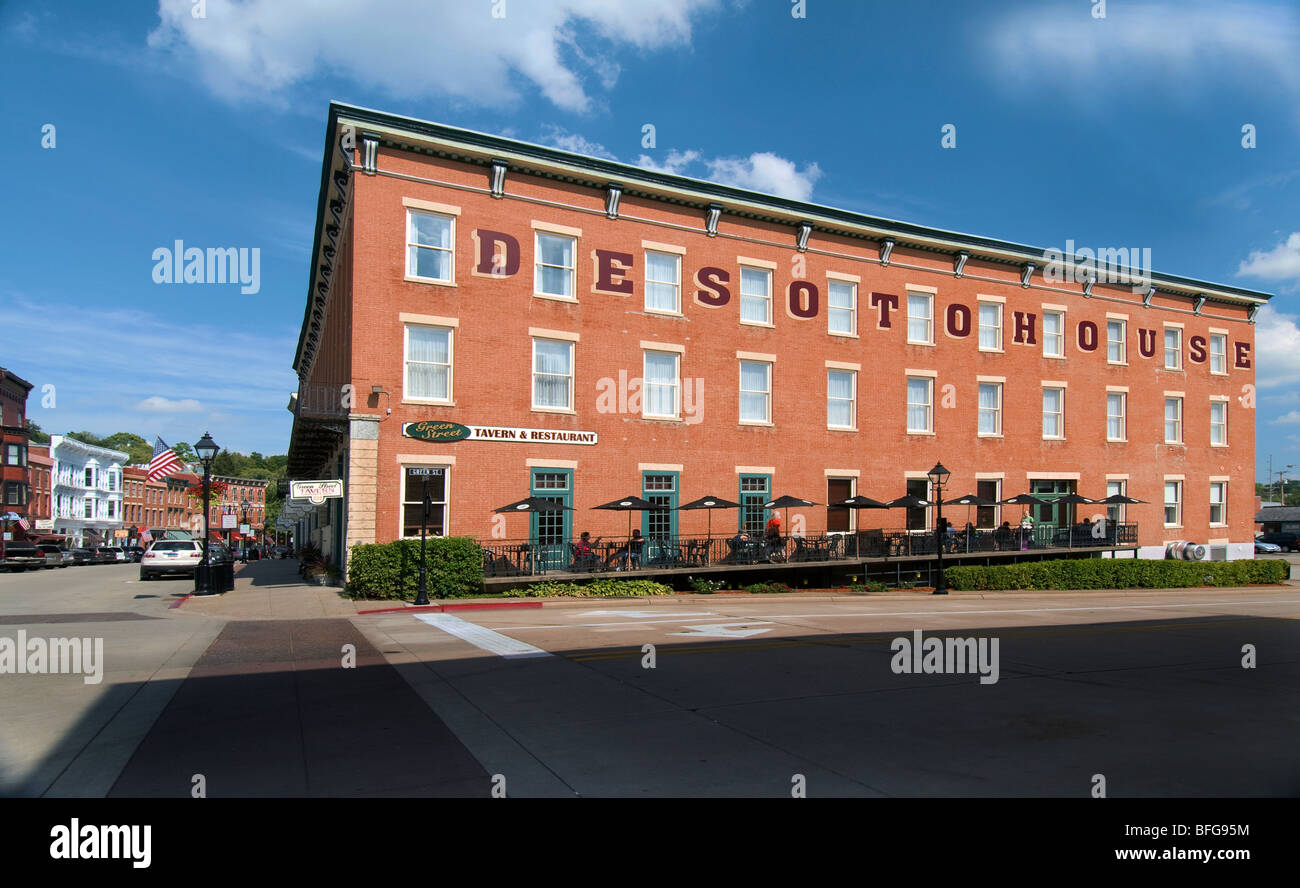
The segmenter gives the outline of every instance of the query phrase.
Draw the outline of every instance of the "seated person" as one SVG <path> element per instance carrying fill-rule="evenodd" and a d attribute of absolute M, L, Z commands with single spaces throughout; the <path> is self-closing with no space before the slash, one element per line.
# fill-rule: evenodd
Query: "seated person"
<path fill-rule="evenodd" d="M 584 570 L 594 568 L 597 559 L 590 538 L 590 533 L 585 531 L 581 533 L 579 541 L 574 546 L 574 561 L 573 568 L 577 570 Z"/>
<path fill-rule="evenodd" d="M 635 529 L 631 538 L 625 547 L 617 552 L 612 558 L 620 563 L 616 570 L 632 569 L 641 565 L 642 556 L 645 540 L 639 529 Z"/>

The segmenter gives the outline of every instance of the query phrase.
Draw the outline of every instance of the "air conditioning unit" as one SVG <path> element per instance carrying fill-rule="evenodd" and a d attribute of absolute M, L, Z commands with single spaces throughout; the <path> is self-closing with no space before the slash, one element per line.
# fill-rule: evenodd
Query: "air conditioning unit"
<path fill-rule="evenodd" d="M 1207 547 L 1194 542 L 1181 540 L 1169 543 L 1166 550 L 1166 559 L 1197 561 L 1206 560 L 1207 552 Z"/>

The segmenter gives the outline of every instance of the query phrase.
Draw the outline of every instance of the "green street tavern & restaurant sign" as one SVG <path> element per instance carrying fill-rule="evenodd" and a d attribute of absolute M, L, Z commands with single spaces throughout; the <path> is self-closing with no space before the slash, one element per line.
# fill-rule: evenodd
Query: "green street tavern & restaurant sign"
<path fill-rule="evenodd" d="M 597 445 L 598 435 L 593 431 L 586 431 L 467 425 L 445 421 L 422 421 L 402 424 L 402 436 L 433 442 L 442 442 L 463 440 L 482 441 L 498 441 L 522 443 L 545 443 L 579 445 Z"/>

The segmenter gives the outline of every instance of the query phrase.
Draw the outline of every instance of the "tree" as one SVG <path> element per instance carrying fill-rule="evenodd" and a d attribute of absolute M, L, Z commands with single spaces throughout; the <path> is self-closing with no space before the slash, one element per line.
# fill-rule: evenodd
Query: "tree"
<path fill-rule="evenodd" d="M 116 450 L 127 452 L 129 457 L 129 462 L 133 464 L 147 464 L 152 460 L 153 446 L 140 436 L 129 432 L 119 432 L 101 439 L 101 446 Z"/>
<path fill-rule="evenodd" d="M 48 444 L 50 440 L 50 436 L 42 431 L 40 426 L 29 418 L 25 420 L 25 428 L 31 443 L 41 445 Z"/>
<path fill-rule="evenodd" d="M 177 442 L 171 445 L 171 449 L 180 460 L 187 465 L 197 464 L 199 461 L 198 457 L 191 445 L 185 442 Z"/>

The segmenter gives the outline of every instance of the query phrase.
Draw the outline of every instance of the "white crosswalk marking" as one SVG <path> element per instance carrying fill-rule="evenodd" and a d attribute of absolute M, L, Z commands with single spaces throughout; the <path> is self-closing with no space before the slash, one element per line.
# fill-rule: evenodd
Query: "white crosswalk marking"
<path fill-rule="evenodd" d="M 505 658 L 547 657 L 552 656 L 549 652 L 448 614 L 416 614 L 417 619 L 470 643 L 482 649 Z"/>

